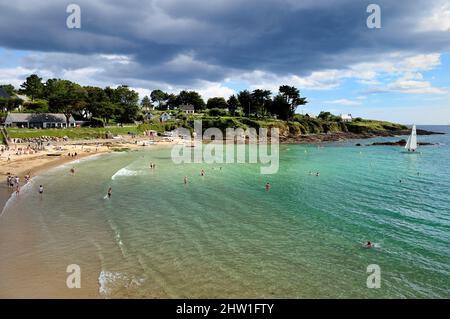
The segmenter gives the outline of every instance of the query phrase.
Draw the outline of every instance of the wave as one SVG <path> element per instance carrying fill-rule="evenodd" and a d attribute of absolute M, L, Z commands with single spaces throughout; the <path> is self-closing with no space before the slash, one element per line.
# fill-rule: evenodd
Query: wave
<path fill-rule="evenodd" d="M 99 294 L 102 296 L 107 297 L 112 295 L 117 292 L 124 289 L 128 291 L 139 288 L 145 281 L 145 279 L 133 276 L 129 276 L 123 273 L 119 272 L 106 271 L 102 270 L 99 275 L 98 279 L 99 287 Z"/>
<path fill-rule="evenodd" d="M 3 208 L 0 214 L 0 219 L 6 211 L 9 206 L 17 199 L 17 194 L 16 196 L 15 191 L 13 191 L 3 207 Z M 36 178 L 32 179 L 27 183 L 21 186 L 20 191 L 19 198 L 21 195 L 22 197 L 24 193 L 26 194 L 33 188 L 31 187 L 35 179 Z"/>
<path fill-rule="evenodd" d="M 117 171 L 111 178 L 113 180 L 115 180 L 115 178 L 120 177 L 136 176 L 140 175 L 140 171 L 137 171 L 129 169 L 125 167 Z"/>

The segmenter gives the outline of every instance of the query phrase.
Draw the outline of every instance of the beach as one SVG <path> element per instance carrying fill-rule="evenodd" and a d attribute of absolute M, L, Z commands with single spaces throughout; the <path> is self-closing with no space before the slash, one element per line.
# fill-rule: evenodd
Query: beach
<path fill-rule="evenodd" d="M 448 251 L 446 243 L 448 224 L 448 204 L 446 200 L 450 170 L 448 166 L 448 135 L 420 137 L 436 145 L 421 148 L 422 154 L 401 154 L 401 148 L 389 146 L 355 147 L 356 140 L 317 145 L 280 145 L 280 172 L 271 176 L 260 175 L 258 165 L 226 164 L 173 164 L 169 147 L 151 146 L 128 152 L 113 152 L 96 157 L 87 157 L 73 164 L 77 173 L 73 176 L 68 172 L 72 164 L 66 163 L 43 172 L 25 188 L 19 199 L 13 197 L 0 220 L 0 283 L 1 297 L 112 298 L 419 298 L 427 297 L 440 298 L 448 295 Z M 78 264 L 82 271 L 82 289 L 67 289 L 65 282 L 67 277 L 66 266 Z M 382 289 L 366 288 L 367 268 L 371 264 L 379 264 L 382 270 Z M 370 239 L 377 246 L 372 250 L 364 249 L 361 244 Z M 45 184 L 45 195 L 39 196 L 36 186 Z M 105 199 L 106 190 L 112 187 L 112 198 Z M 369 141 L 384 141 L 396 138 L 385 137 Z M 272 186 L 269 192 L 263 186 L 269 181 Z M 151 161 L 157 165 L 155 169 L 148 168 Z M 188 176 L 188 184 L 183 183 L 184 176 Z M 205 170 L 205 176 L 200 175 L 201 168 Z"/>

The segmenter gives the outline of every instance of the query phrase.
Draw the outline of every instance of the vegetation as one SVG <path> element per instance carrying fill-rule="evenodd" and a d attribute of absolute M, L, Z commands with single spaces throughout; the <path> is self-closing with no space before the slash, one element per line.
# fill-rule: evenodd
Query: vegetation
<path fill-rule="evenodd" d="M 203 128 L 216 127 L 225 131 L 226 128 L 279 128 L 282 135 L 296 136 L 300 135 L 345 132 L 359 133 L 377 131 L 406 129 L 401 125 L 380 121 L 365 120 L 358 118 L 351 122 L 344 122 L 340 117 L 327 112 L 321 112 L 317 118 L 294 113 L 298 107 L 307 104 L 306 98 L 302 96 L 296 87 L 285 85 L 280 86 L 276 94 L 268 90 L 256 89 L 252 91 L 244 90 L 226 100 L 222 97 L 212 97 L 205 103 L 200 94 L 194 91 L 183 90 L 177 94 L 170 94 L 159 89 L 153 90 L 149 96 L 145 96 L 139 103 L 139 94 L 124 84 L 116 88 L 106 87 L 82 86 L 71 81 L 59 79 L 49 79 L 44 83 L 41 78 L 34 74 L 28 77 L 17 92 L 30 96 L 30 101 L 25 102 L 14 97 L 10 99 L 0 99 L 0 117 L 5 117 L 7 112 L 14 110 L 19 105 L 23 106 L 22 111 L 35 113 L 52 112 L 65 114 L 67 121 L 72 114 L 76 119 L 89 121 L 90 127 L 59 129 L 8 129 L 11 138 L 29 138 L 42 136 L 59 137 L 68 137 L 73 139 L 102 138 L 112 135 L 139 134 L 147 130 L 154 130 L 160 133 L 182 127 L 193 130 L 195 120 L 201 119 Z M 184 104 L 194 105 L 195 114 L 187 114 L 178 108 Z M 166 122 L 159 121 L 162 112 L 171 113 L 172 119 Z M 13 94 L 17 93 L 14 86 L 8 85 L 4 89 Z M 130 126 L 107 126 L 113 123 L 134 123 Z"/>

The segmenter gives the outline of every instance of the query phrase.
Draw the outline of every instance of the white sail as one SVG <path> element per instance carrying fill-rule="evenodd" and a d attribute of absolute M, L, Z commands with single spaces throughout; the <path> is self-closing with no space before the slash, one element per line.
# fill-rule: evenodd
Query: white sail
<path fill-rule="evenodd" d="M 415 151 L 417 148 L 417 140 L 416 125 L 413 125 L 411 135 L 408 139 L 406 144 L 405 147 L 408 151 Z"/>

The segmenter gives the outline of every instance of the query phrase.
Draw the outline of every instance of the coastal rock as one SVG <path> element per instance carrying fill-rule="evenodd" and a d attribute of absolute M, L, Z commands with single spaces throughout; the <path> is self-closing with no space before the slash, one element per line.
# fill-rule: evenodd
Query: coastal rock
<path fill-rule="evenodd" d="M 406 141 L 405 139 L 401 139 L 401 140 L 390 142 L 375 142 L 371 144 L 367 144 L 367 146 L 404 146 L 406 145 Z M 418 142 L 418 145 L 422 146 L 433 145 L 434 145 L 433 143 L 423 142 Z"/>

